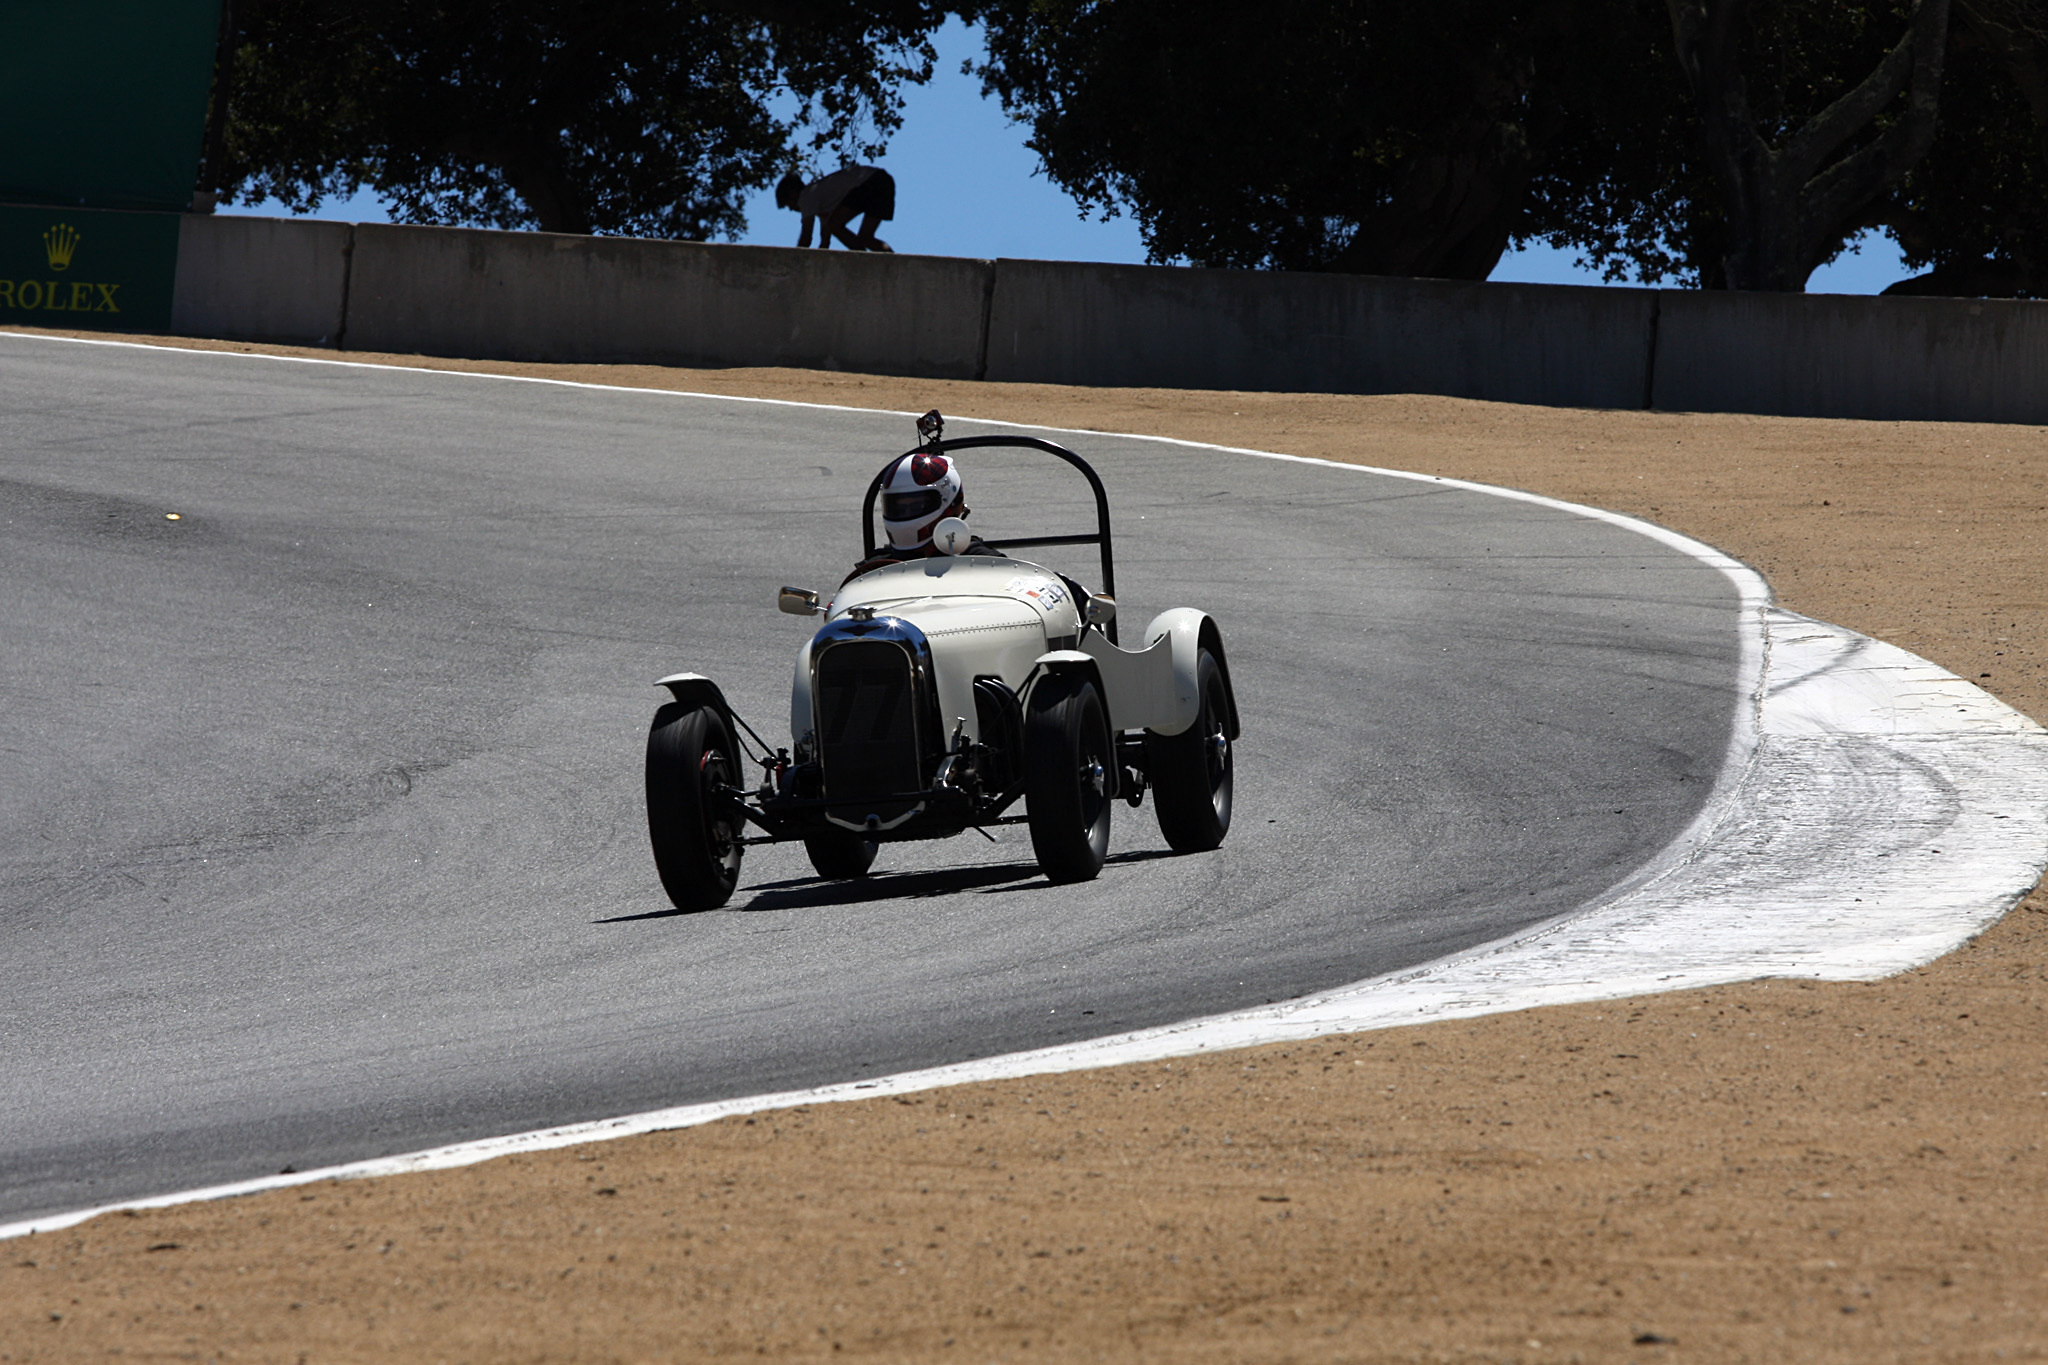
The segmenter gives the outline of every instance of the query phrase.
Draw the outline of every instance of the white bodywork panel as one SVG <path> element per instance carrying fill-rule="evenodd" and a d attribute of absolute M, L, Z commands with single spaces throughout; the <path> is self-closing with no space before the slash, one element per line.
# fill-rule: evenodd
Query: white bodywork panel
<path fill-rule="evenodd" d="M 1094 660 L 1102 685 L 1112 730 L 1150 728 L 1165 733 L 1177 733 L 1193 721 L 1197 710 L 1191 687 L 1186 708 L 1181 705 L 1174 668 L 1173 642 L 1167 634 L 1158 635 L 1143 651 L 1125 651 L 1093 631 L 1081 643 L 1080 650 Z"/>
<path fill-rule="evenodd" d="M 1170 682 L 1151 680 L 1146 702 L 1148 720 L 1128 722 L 1143 725 L 1165 735 L 1179 734 L 1196 721 L 1201 707 L 1198 678 L 1202 631 L 1209 618 L 1203 611 L 1182 607 L 1162 612 L 1146 627 L 1147 655 L 1163 649 L 1169 661 Z"/>
<path fill-rule="evenodd" d="M 962 720 L 970 737 L 981 740 L 973 691 L 974 677 L 994 674 L 1020 694 L 1038 661 L 1053 651 L 1082 651 L 1099 674 L 1113 729 L 1149 728 L 1176 734 L 1193 721 L 1197 708 L 1192 661 L 1202 613 L 1184 608 L 1163 614 L 1147 629 L 1148 646 L 1140 651 L 1120 650 L 1095 630 L 1084 632 L 1073 592 L 1056 573 L 1024 560 L 990 556 L 959 556 L 917 560 L 872 571 L 844 585 L 825 606 L 826 620 L 839 620 L 857 605 L 911 623 L 924 633 L 931 647 L 942 724 L 948 737 Z M 791 697 L 791 733 L 795 740 L 812 728 L 809 641 L 797 657 Z"/>

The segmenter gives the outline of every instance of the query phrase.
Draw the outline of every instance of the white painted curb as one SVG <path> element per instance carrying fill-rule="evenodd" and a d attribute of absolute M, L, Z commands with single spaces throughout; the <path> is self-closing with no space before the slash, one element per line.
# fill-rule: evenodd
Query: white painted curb
<path fill-rule="evenodd" d="M 667 1109 L 52 1215 L 0 1227 L 0 1239 L 54 1231 L 111 1211 L 163 1207 L 333 1180 L 446 1169 L 496 1158 L 697 1125 L 739 1114 L 900 1094 L 965 1083 L 1072 1071 L 1513 1010 L 1776 977 L 1866 981 L 1918 966 L 1958 946 L 2002 915 L 2035 884 L 2048 860 L 2048 731 L 1966 681 L 1893 645 L 1772 607 L 1760 576 L 1722 553 L 1658 525 L 1527 493 L 1423 475 L 1155 437 L 1141 439 L 1417 480 L 1545 505 L 1623 526 L 1692 555 L 1728 574 L 1743 601 L 1742 693 L 1748 698 L 1715 789 L 1698 818 L 1661 856 L 1595 901 L 1536 929 L 1443 960 L 1300 1000 L 1109 1037 L 852 1083 Z M 167 349 L 190 353 L 389 369 L 351 362 Z"/>

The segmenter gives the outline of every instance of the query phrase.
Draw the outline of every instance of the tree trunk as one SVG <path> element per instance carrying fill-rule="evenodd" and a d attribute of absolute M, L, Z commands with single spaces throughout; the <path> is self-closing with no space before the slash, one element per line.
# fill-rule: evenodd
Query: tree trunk
<path fill-rule="evenodd" d="M 466 128 L 446 138 L 443 145 L 451 155 L 495 167 L 534 216 L 538 231 L 588 236 L 593 230 L 593 219 L 581 188 L 562 172 L 555 144 L 544 135 L 531 134 L 519 129 L 505 129 L 489 132 Z"/>
<path fill-rule="evenodd" d="M 1706 158 L 1719 186 L 1730 242 L 1724 263 L 1728 288 L 1796 292 L 1864 217 L 1919 161 L 1933 141 L 1951 0 L 1920 0 L 1907 34 L 1863 81 L 1810 119 L 1780 146 L 1772 147 L 1758 132 L 1737 56 L 1748 0 L 1667 0 L 1678 57 L 1699 107 Z M 1883 134 L 1845 157 L 1836 155 L 1903 92 L 1906 108 Z"/>
<path fill-rule="evenodd" d="M 2007 298 L 2031 296 L 2036 284 L 2022 268 L 2011 263 L 1976 261 L 1940 265 L 1925 273 L 1896 282 L 1881 292 L 1888 296 L 1924 296 L 1970 298 Z"/>
<path fill-rule="evenodd" d="M 1513 123 L 1499 122 L 1474 126 L 1457 149 L 1417 157 L 1388 204 L 1368 217 L 1350 243 L 1329 265 L 1333 271 L 1482 281 L 1493 271 L 1505 249 L 1535 164 L 1524 130 Z"/>

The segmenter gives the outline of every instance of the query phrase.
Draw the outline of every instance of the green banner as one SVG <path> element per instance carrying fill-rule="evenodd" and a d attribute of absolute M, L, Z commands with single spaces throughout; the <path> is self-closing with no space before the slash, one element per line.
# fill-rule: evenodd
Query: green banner
<path fill-rule="evenodd" d="M 160 331 L 169 329 L 182 215 L 0 205 L 0 323 L 68 329 Z"/>
<path fill-rule="evenodd" d="M 188 209 L 197 180 L 222 0 L 62 0 L 33 4 L 20 0 L 0 0 L 0 201 L 179 211 Z"/>

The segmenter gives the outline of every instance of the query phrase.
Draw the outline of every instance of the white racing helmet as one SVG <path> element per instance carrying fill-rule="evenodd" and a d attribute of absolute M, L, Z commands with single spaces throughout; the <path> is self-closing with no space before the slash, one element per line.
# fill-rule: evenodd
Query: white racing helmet
<path fill-rule="evenodd" d="M 958 464 L 947 456 L 920 451 L 902 456 L 884 472 L 880 493 L 884 526 L 891 546 L 898 551 L 915 550 L 929 545 L 935 525 L 947 516 L 965 514 L 964 486 Z"/>

